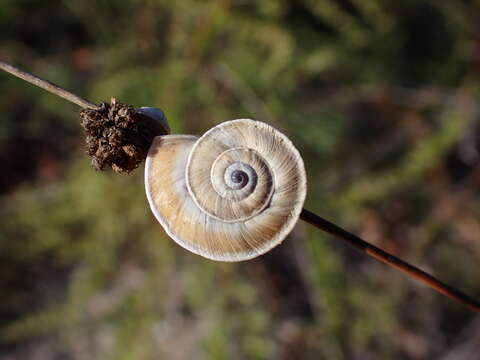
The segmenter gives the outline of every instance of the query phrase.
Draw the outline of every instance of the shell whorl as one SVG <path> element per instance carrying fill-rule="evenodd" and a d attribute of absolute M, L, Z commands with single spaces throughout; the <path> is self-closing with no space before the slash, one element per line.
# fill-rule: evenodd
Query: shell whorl
<path fill-rule="evenodd" d="M 279 131 L 264 123 L 247 119 L 240 119 L 222 123 L 211 129 L 199 138 L 185 135 L 169 135 L 156 137 L 148 154 L 145 170 L 147 196 L 153 212 L 166 231 L 177 243 L 193 252 L 210 259 L 224 261 L 239 261 L 249 259 L 264 253 L 280 243 L 289 233 L 297 221 L 306 196 L 306 176 L 302 159 L 292 143 Z"/>

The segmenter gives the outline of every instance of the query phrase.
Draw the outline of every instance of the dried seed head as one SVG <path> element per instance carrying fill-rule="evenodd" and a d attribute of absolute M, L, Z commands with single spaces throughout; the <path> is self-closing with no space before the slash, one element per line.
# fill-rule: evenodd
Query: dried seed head
<path fill-rule="evenodd" d="M 159 121 L 141 112 L 137 112 L 133 106 L 117 102 L 113 98 L 110 104 L 102 103 L 99 109 L 85 109 L 80 112 L 80 124 L 84 128 L 86 137 L 86 153 L 92 157 L 91 164 L 97 171 L 110 167 L 117 173 L 129 173 L 138 167 L 145 159 L 154 137 L 166 134 L 166 130 Z"/>

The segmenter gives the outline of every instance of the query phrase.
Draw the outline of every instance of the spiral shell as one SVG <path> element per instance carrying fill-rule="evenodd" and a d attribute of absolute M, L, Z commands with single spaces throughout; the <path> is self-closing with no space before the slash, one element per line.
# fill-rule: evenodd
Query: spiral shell
<path fill-rule="evenodd" d="M 146 161 L 145 176 L 147 197 L 154 214 L 165 230 L 179 245 L 197 254 L 213 260 L 226 261 L 241 261 L 261 255 L 280 243 L 289 233 L 297 221 L 306 196 L 306 178 L 304 166 L 301 156 L 287 137 L 267 124 L 249 119 L 240 119 L 222 123 L 208 131 L 200 138 L 187 135 L 170 135 L 155 137 Z"/>

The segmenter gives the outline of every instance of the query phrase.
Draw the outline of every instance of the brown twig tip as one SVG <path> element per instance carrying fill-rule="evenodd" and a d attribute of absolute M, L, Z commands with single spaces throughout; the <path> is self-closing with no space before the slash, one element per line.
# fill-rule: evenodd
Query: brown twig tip
<path fill-rule="evenodd" d="M 113 97 L 110 104 L 102 103 L 99 109 L 83 109 L 80 113 L 80 124 L 84 128 L 86 137 L 86 153 L 92 157 L 91 164 L 97 170 L 103 170 L 110 166 L 116 173 L 129 173 L 138 167 L 145 159 L 154 137 L 165 133 L 159 123 L 153 119 L 137 112 L 133 106 L 117 102 Z"/>
<path fill-rule="evenodd" d="M 480 312 L 480 302 L 472 298 L 455 288 L 444 283 L 427 273 L 385 251 L 378 248 L 355 235 L 303 208 L 300 218 L 314 226 L 353 246 L 362 252 L 389 266 L 390 266 L 402 272 L 408 276 L 428 286 L 440 293 L 466 306 L 473 311 Z"/>

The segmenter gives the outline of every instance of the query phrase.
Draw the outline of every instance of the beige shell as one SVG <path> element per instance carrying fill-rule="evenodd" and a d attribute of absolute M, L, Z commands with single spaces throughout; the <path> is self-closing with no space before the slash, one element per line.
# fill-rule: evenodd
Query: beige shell
<path fill-rule="evenodd" d="M 147 197 L 152 211 L 167 233 L 181 246 L 197 254 L 213 260 L 226 261 L 242 261 L 261 255 L 280 243 L 289 233 L 298 220 L 306 195 L 306 178 L 304 166 L 301 156 L 287 137 L 272 127 L 262 122 L 246 119 L 240 119 L 222 123 L 208 131 L 200 138 L 187 135 L 169 135 L 156 137 L 149 151 L 145 168 L 145 180 Z"/>

